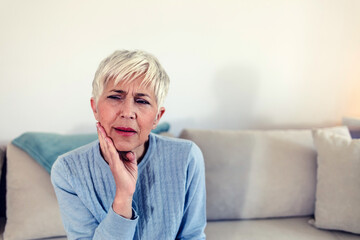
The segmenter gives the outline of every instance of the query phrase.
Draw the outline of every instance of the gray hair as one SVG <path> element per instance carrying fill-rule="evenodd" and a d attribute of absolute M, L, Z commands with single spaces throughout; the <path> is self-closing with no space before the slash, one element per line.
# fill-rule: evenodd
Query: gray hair
<path fill-rule="evenodd" d="M 98 100 L 109 80 L 114 79 L 114 84 L 116 85 L 121 81 L 124 83 L 130 83 L 139 77 L 144 76 L 144 81 L 140 84 L 153 88 L 155 94 L 158 107 L 161 107 L 167 94 L 170 80 L 167 74 L 158 61 L 154 56 L 146 52 L 137 50 L 133 51 L 123 50 L 119 50 L 110 55 L 101 62 L 96 72 L 92 85 L 92 95 L 96 103 Z"/>

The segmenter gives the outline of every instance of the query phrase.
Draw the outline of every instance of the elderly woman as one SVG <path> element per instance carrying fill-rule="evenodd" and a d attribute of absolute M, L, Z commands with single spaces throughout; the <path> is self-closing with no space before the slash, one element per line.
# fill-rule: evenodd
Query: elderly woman
<path fill-rule="evenodd" d="M 204 229 L 206 224 L 205 201 L 205 183 L 203 157 L 198 147 L 193 142 L 151 134 L 165 112 L 163 102 L 168 90 L 169 80 L 168 76 L 156 58 L 146 52 L 138 51 L 116 51 L 101 62 L 93 80 L 93 95 L 91 99 L 91 107 L 97 122 L 98 140 L 59 157 L 52 168 L 51 177 L 60 207 L 63 223 L 69 239 L 144 239 L 148 240 L 183 239 L 205 239 Z"/>

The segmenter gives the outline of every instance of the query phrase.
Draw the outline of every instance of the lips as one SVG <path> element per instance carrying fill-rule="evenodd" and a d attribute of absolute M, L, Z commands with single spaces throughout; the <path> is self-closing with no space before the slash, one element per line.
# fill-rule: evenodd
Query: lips
<path fill-rule="evenodd" d="M 117 127 L 115 128 L 114 128 L 117 133 L 123 136 L 132 136 L 136 134 L 137 133 L 134 129 L 125 127 Z"/>

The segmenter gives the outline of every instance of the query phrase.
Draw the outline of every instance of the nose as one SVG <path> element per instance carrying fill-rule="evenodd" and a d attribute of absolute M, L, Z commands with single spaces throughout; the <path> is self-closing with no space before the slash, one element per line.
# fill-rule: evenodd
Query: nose
<path fill-rule="evenodd" d="M 120 116 L 121 118 L 130 119 L 136 119 L 136 115 L 134 103 L 130 100 L 125 100 L 122 105 L 121 107 Z"/>

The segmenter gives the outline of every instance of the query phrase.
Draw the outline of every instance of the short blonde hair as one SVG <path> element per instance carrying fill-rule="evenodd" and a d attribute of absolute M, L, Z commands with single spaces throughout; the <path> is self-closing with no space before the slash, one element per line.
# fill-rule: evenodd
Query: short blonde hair
<path fill-rule="evenodd" d="M 169 84 L 170 80 L 167 74 L 158 61 L 154 56 L 144 51 L 137 50 L 133 51 L 123 50 L 118 50 L 103 60 L 100 64 L 96 72 L 92 85 L 92 95 L 96 103 L 98 100 L 109 80 L 114 79 L 114 84 L 116 85 L 120 82 L 129 83 L 141 76 L 144 76 L 143 85 L 153 87 L 158 107 L 161 107 L 168 92 Z"/>

